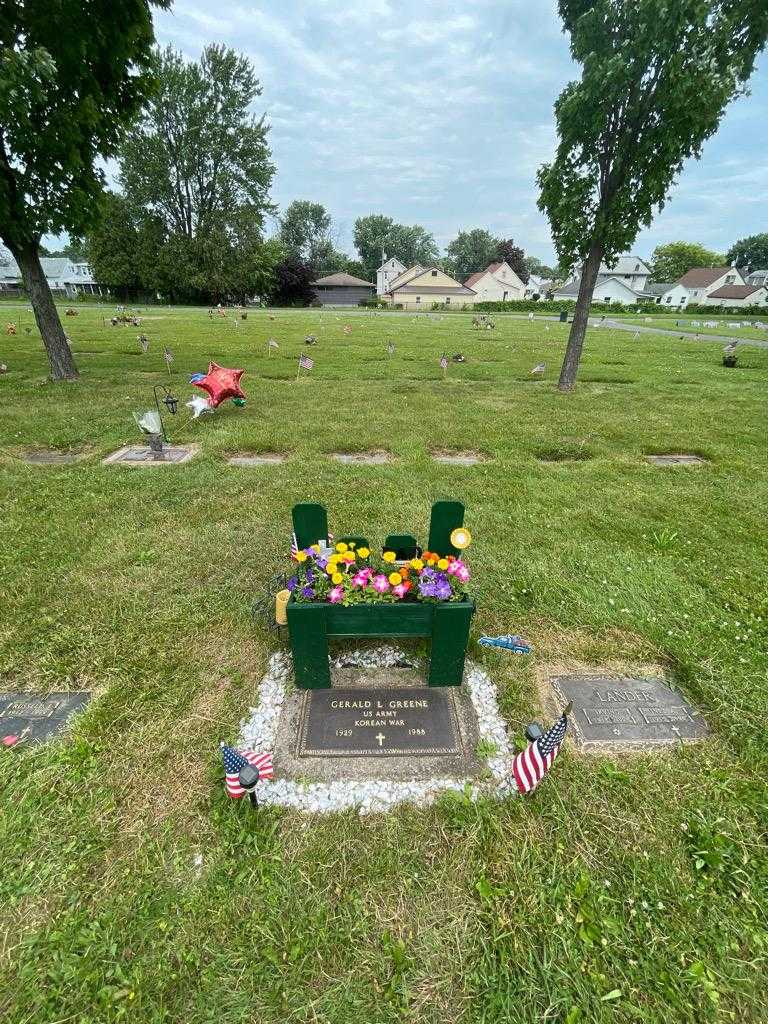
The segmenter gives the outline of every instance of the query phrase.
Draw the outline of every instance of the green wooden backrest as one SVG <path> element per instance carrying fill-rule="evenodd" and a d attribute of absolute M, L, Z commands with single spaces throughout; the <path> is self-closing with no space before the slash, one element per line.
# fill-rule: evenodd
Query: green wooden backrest
<path fill-rule="evenodd" d="M 324 506 L 314 503 L 301 503 L 294 506 L 292 512 L 293 528 L 299 548 L 306 548 L 320 540 L 328 537 L 328 527 L 327 512 Z"/>
<path fill-rule="evenodd" d="M 391 533 L 386 539 L 384 546 L 384 550 L 389 550 L 394 551 L 399 559 L 406 559 L 415 557 L 420 549 L 414 536 L 407 534 L 396 535 Z"/>
<path fill-rule="evenodd" d="M 431 513 L 428 550 L 444 556 L 450 554 L 456 555 L 460 552 L 450 543 L 450 534 L 454 529 L 463 525 L 464 519 L 464 505 L 457 501 L 438 501 L 433 504 Z"/>

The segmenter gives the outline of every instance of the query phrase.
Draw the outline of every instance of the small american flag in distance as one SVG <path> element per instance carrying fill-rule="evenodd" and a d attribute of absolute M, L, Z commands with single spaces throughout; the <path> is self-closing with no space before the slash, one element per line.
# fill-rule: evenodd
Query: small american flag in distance
<path fill-rule="evenodd" d="M 242 768 L 249 764 L 258 770 L 260 781 L 271 779 L 273 775 L 273 757 L 271 753 L 261 754 L 256 754 L 250 751 L 239 751 L 222 742 L 220 745 L 225 773 L 225 788 L 229 798 L 238 799 L 246 793 L 239 781 L 239 773 Z"/>
<path fill-rule="evenodd" d="M 567 731 L 567 715 L 569 707 L 544 735 L 529 743 L 525 750 L 518 754 L 513 761 L 512 770 L 518 790 L 524 794 L 530 793 L 536 788 L 550 768 L 560 750 Z"/>
<path fill-rule="evenodd" d="M 314 364 L 314 360 L 310 357 L 302 354 L 299 359 L 299 363 L 300 367 L 309 370 L 313 368 Z"/>

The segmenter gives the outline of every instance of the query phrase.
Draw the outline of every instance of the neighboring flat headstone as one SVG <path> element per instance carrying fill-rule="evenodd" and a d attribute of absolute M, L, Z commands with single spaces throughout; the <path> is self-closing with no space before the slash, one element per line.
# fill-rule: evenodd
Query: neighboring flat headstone
<path fill-rule="evenodd" d="M 163 449 L 163 459 L 154 459 L 154 454 L 148 446 L 141 445 L 125 446 L 102 460 L 104 465 L 114 465 L 145 466 L 178 465 L 186 462 L 193 458 L 197 450 L 197 446 L 168 446 Z"/>
<path fill-rule="evenodd" d="M 90 692 L 81 691 L 74 693 L 53 693 L 47 694 L 16 692 L 0 693 L 0 737 L 13 736 L 18 737 L 19 744 L 40 743 L 53 737 L 64 729 L 72 715 L 84 709 L 92 697 Z"/>
<path fill-rule="evenodd" d="M 460 466 L 473 466 L 484 462 L 485 458 L 477 452 L 463 451 L 435 450 L 431 454 L 433 460 L 439 463 Z"/>
<path fill-rule="evenodd" d="M 75 453 L 65 452 L 54 450 L 38 450 L 36 451 L 27 453 L 24 457 L 24 461 L 30 464 L 37 465 L 60 465 L 75 463 L 81 456 Z"/>
<path fill-rule="evenodd" d="M 373 451 L 369 452 L 336 452 L 331 455 L 336 461 L 346 465 L 376 465 L 388 463 L 390 460 L 390 454 L 383 451 Z"/>
<path fill-rule="evenodd" d="M 705 465 L 707 460 L 697 455 L 680 453 L 682 454 L 646 455 L 648 461 L 657 466 L 666 466 L 687 465 L 698 466 Z"/>
<path fill-rule="evenodd" d="M 357 756 L 440 755 L 460 753 L 462 748 L 453 694 L 448 690 L 424 687 L 394 688 L 332 688 L 306 691 L 302 700 L 297 756 Z"/>
<path fill-rule="evenodd" d="M 708 726 L 695 708 L 659 678 L 617 678 L 573 675 L 556 677 L 550 680 L 553 689 L 563 706 L 571 700 L 573 709 L 570 721 L 577 745 L 585 749 L 623 747 L 642 750 L 701 738 L 709 734 Z"/>
<path fill-rule="evenodd" d="M 258 454 L 245 454 L 229 457 L 227 461 L 229 465 L 240 467 L 257 467 L 284 464 L 287 460 L 285 456 L 279 453 L 260 453 Z"/>

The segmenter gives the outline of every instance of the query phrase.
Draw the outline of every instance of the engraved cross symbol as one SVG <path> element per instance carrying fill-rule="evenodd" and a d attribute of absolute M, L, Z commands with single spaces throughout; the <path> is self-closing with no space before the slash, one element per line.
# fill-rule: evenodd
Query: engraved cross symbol
<path fill-rule="evenodd" d="M 385 735 L 380 732 L 375 738 L 378 742 L 380 747 L 382 746 L 385 739 Z"/>

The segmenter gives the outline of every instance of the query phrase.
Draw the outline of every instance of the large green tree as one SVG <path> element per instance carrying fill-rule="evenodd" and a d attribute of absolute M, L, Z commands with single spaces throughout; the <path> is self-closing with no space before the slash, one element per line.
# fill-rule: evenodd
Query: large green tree
<path fill-rule="evenodd" d="M 651 280 L 658 283 L 675 282 L 691 269 L 698 267 L 715 267 L 725 264 L 725 259 L 722 255 L 708 249 L 701 244 L 678 241 L 657 246 L 653 251 L 650 262 L 651 272 Z"/>
<path fill-rule="evenodd" d="M 354 243 L 365 271 L 362 277 L 373 282 L 376 272 L 382 261 L 382 254 L 397 257 L 406 267 L 418 263 L 425 266 L 435 265 L 439 258 L 439 250 L 432 234 L 420 225 L 405 225 L 396 223 L 392 218 L 377 213 L 356 219 L 354 227 Z"/>
<path fill-rule="evenodd" d="M 508 265 L 517 275 L 524 285 L 528 283 L 530 276 L 530 272 L 527 266 L 524 250 L 520 247 L 514 244 L 514 240 L 510 238 L 499 242 L 497 248 L 497 256 L 499 260 L 505 261 Z"/>
<path fill-rule="evenodd" d="M 484 270 L 489 264 L 498 261 L 498 251 L 502 241 L 485 229 L 476 228 L 468 231 L 461 231 L 446 247 L 447 258 L 445 262 L 447 271 L 460 281 L 464 281 L 468 276 L 477 271 Z"/>
<path fill-rule="evenodd" d="M 50 363 L 53 379 L 76 378 L 77 370 L 40 262 L 40 236 L 68 231 L 78 237 L 97 219 L 104 175 L 97 161 L 115 154 L 125 131 L 152 90 L 151 49 L 154 42 L 151 7 L 169 7 L 168 0 L 31 0 L 13 2 L 0 2 L 0 236 L 18 263 Z"/>
<path fill-rule="evenodd" d="M 736 241 L 726 254 L 726 260 L 730 265 L 734 265 L 743 270 L 747 268 L 751 270 L 768 269 L 768 233 L 761 233 Z"/>
<path fill-rule="evenodd" d="M 557 275 L 557 269 L 546 264 L 537 258 L 529 255 L 525 259 L 525 265 L 530 275 L 534 275 L 547 280 L 553 280 Z"/>
<path fill-rule="evenodd" d="M 332 240 L 332 220 L 330 215 L 322 204 L 304 200 L 295 200 L 286 209 L 280 220 L 279 238 L 285 250 L 295 255 L 310 267 L 316 276 L 325 275 L 347 270 L 349 259 L 345 254 L 336 250 Z"/>
<path fill-rule="evenodd" d="M 571 55 L 582 67 L 581 79 L 568 84 L 554 105 L 559 141 L 554 161 L 539 169 L 540 207 L 548 215 L 560 261 L 581 266 L 580 286 L 559 383 L 560 390 L 569 391 L 575 386 L 592 295 L 602 259 L 609 263 L 633 244 L 641 225 L 650 224 L 654 211 L 662 206 L 685 159 L 700 155 L 703 142 L 715 132 L 727 104 L 743 91 L 768 34 L 768 4 L 761 0 L 608 0 L 558 0 L 565 30 L 571 35 Z"/>

